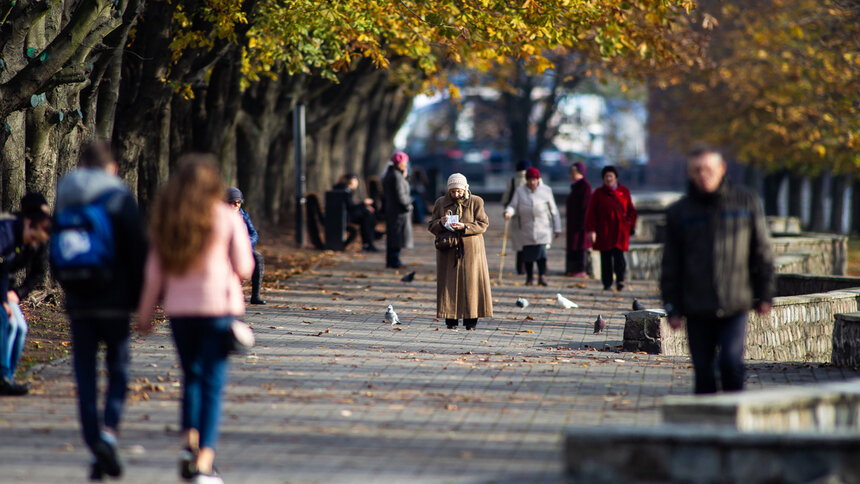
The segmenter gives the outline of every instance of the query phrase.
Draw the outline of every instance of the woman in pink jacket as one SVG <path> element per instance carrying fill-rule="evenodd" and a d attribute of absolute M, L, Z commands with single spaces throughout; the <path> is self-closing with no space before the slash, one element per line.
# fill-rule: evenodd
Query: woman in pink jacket
<path fill-rule="evenodd" d="M 240 281 L 251 276 L 254 264 L 248 233 L 241 217 L 222 202 L 224 189 L 215 165 L 207 155 L 187 155 L 156 199 L 150 227 L 152 244 L 146 264 L 144 285 L 138 310 L 137 330 L 148 333 L 153 327 L 153 307 L 160 299 L 168 317 L 184 375 L 182 410 L 183 452 L 180 462 L 180 474 L 186 481 L 223 483 L 213 466 L 221 408 L 222 392 L 227 378 L 227 359 L 233 320 L 244 313 L 244 300 Z"/>

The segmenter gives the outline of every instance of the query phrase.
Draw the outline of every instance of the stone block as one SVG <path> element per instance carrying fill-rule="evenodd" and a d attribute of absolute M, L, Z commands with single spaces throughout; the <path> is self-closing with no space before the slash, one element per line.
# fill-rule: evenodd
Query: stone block
<path fill-rule="evenodd" d="M 571 427 L 566 429 L 564 457 L 566 471 L 571 482 L 595 484 L 640 483 L 741 483 L 748 484 L 783 483 L 787 484 L 819 482 L 860 483 L 860 465 L 857 458 L 860 453 L 860 435 L 853 433 L 814 434 L 810 433 L 779 434 L 745 433 L 732 429 L 703 426 L 666 424 L 655 427 Z"/>
<path fill-rule="evenodd" d="M 843 313 L 836 314 L 832 337 L 832 354 L 831 359 L 834 366 L 853 368 L 860 367 L 860 312 Z"/>

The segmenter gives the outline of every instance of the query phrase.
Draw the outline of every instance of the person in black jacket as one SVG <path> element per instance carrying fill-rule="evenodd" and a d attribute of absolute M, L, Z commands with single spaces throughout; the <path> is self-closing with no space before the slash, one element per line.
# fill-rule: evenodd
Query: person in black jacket
<path fill-rule="evenodd" d="M 680 329 L 685 318 L 695 377 L 695 394 L 717 392 L 714 358 L 718 348 L 721 383 L 724 391 L 742 391 L 744 375 L 743 357 L 748 311 L 754 307 L 759 314 L 770 313 L 774 293 L 773 262 L 767 226 L 760 200 L 756 194 L 744 189 L 732 187 L 725 179 L 726 166 L 719 152 L 707 147 L 698 147 L 688 155 L 687 169 L 690 182 L 688 194 L 667 210 L 666 241 L 664 245 L 660 286 L 669 324 L 674 329 Z"/>
<path fill-rule="evenodd" d="M 115 477 L 121 475 L 122 469 L 117 450 L 117 436 L 127 388 L 129 359 L 130 315 L 137 307 L 142 285 L 144 264 L 147 253 L 147 244 L 143 224 L 135 199 L 117 175 L 118 166 L 106 142 L 97 141 L 85 146 L 80 155 L 78 167 L 60 180 L 57 191 L 56 213 L 60 214 L 67 207 L 91 203 L 109 192 L 114 192 L 105 203 L 112 225 L 115 255 L 109 283 L 94 290 L 90 287 L 64 287 L 66 294 L 66 307 L 71 323 L 73 365 L 78 388 L 78 400 L 83 437 L 94 456 L 91 469 L 92 479 L 100 479 L 104 473 Z M 100 341 L 105 342 L 108 383 L 104 412 L 100 419 L 97 407 L 97 355 Z"/>
<path fill-rule="evenodd" d="M 386 268 L 399 268 L 404 266 L 400 258 L 400 253 L 403 248 L 408 248 L 412 246 L 412 227 L 410 221 L 412 206 L 409 184 L 406 178 L 407 172 L 408 156 L 402 152 L 394 152 L 383 180 L 384 208 L 386 224 Z"/>
<path fill-rule="evenodd" d="M 347 202 L 347 215 L 349 223 L 359 224 L 362 241 L 362 250 L 369 252 L 377 252 L 380 250 L 374 245 L 376 218 L 374 206 L 374 202 L 371 198 L 357 199 L 360 182 L 358 176 L 352 173 L 347 173 L 342 176 L 338 183 L 333 186 L 333 190 L 345 191 L 348 195 Z"/>
<path fill-rule="evenodd" d="M 252 288 L 250 303 L 260 305 L 267 303 L 261 296 L 261 285 L 265 268 L 263 255 L 256 251 L 256 246 L 259 241 L 259 236 L 252 222 L 249 214 L 241 207 L 244 202 L 242 191 L 235 187 L 227 188 L 226 200 L 228 204 L 241 215 L 248 231 L 252 248 L 255 265 L 254 271 L 251 278 Z"/>
<path fill-rule="evenodd" d="M 27 385 L 15 381 L 14 376 L 23 348 L 27 332 L 27 323 L 18 303 L 45 277 L 45 249 L 51 228 L 50 210 L 44 196 L 38 193 L 28 193 L 21 200 L 21 213 L 0 217 L 0 302 L 2 306 L 0 310 L 0 395 L 25 395 L 30 390 Z M 22 284 L 16 286 L 10 283 L 10 274 L 25 268 L 27 272 Z"/>

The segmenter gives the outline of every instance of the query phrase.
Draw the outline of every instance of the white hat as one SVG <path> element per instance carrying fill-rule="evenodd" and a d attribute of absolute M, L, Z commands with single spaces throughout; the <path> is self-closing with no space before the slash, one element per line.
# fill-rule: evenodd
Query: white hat
<path fill-rule="evenodd" d="M 459 173 L 455 173 L 450 175 L 447 181 L 447 188 L 448 190 L 456 188 L 468 190 L 469 186 L 467 180 L 465 176 Z"/>

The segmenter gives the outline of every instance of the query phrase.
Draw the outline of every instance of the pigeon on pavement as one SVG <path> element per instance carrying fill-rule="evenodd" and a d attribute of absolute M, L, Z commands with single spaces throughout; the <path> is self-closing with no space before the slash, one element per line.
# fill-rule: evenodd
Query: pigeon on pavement
<path fill-rule="evenodd" d="M 639 300 L 634 298 L 633 301 L 632 305 L 632 309 L 635 311 L 644 310 L 646 309 L 644 305 L 643 305 L 638 301 Z"/>
<path fill-rule="evenodd" d="M 521 297 L 516 300 L 516 305 L 521 308 L 524 308 L 528 306 L 529 304 L 529 302 L 525 299 Z"/>
<path fill-rule="evenodd" d="M 388 305 L 384 318 L 385 321 L 389 323 L 393 326 L 401 324 L 401 323 L 392 305 Z"/>
<path fill-rule="evenodd" d="M 594 323 L 594 329 L 593 334 L 602 334 L 604 329 L 606 328 L 607 324 L 606 320 L 603 319 L 601 315 L 598 315 L 598 316 Z"/>
<path fill-rule="evenodd" d="M 412 271 L 401 278 L 402 283 L 403 282 L 412 282 L 414 279 L 416 272 Z"/>
<path fill-rule="evenodd" d="M 561 306 L 567 309 L 576 308 L 579 306 L 575 303 L 566 298 L 559 293 L 557 293 L 557 303 Z"/>

